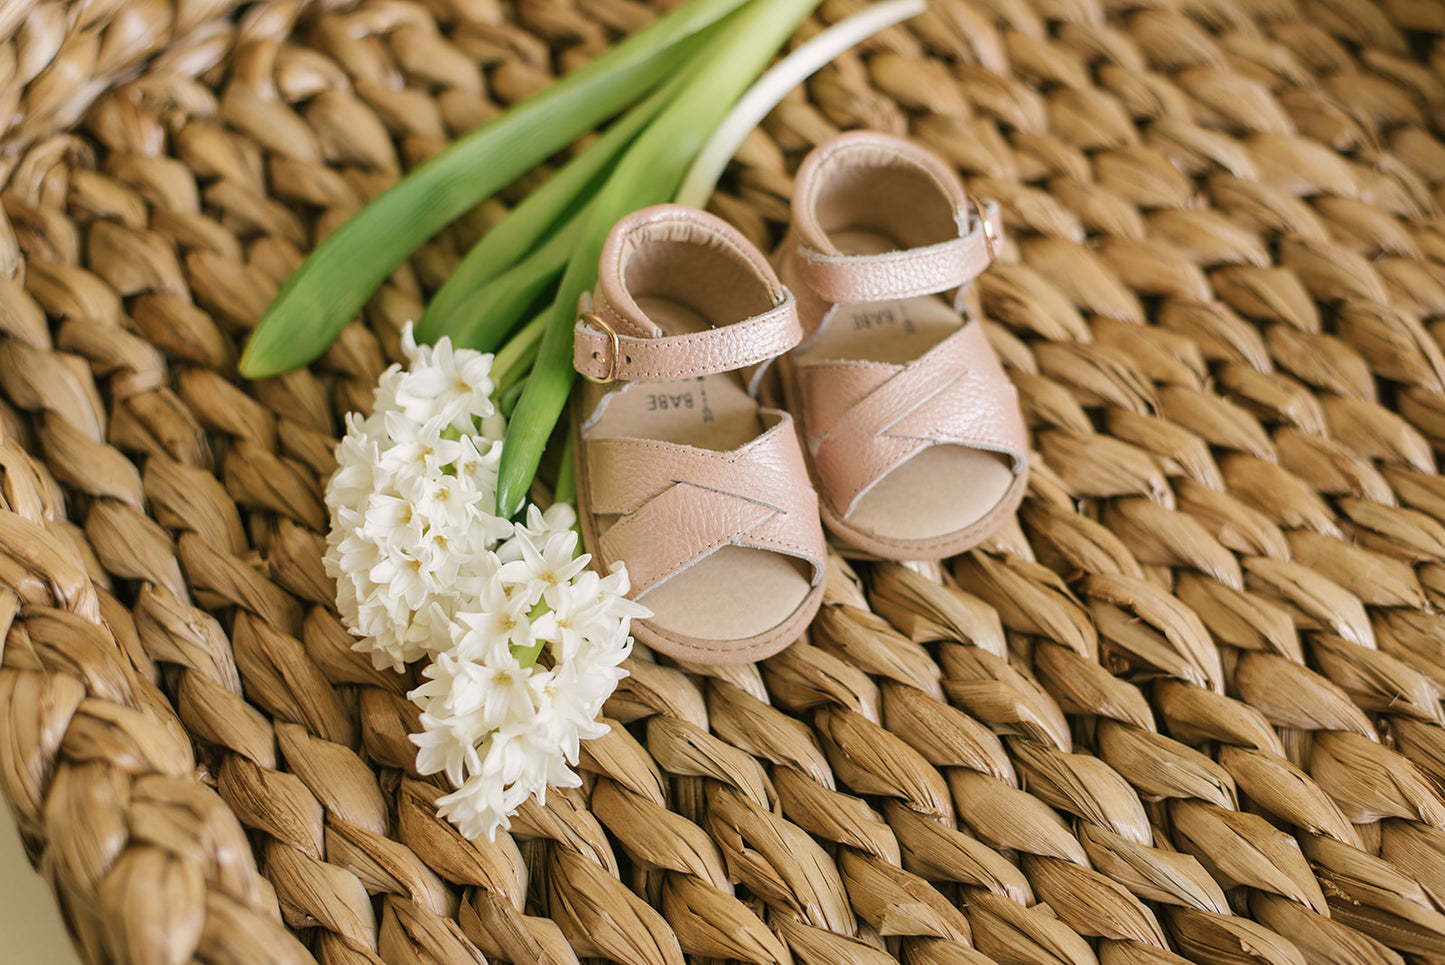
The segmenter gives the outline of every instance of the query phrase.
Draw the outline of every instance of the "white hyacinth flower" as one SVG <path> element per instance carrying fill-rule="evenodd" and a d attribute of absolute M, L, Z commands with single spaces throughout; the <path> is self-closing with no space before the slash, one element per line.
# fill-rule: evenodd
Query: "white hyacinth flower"
<path fill-rule="evenodd" d="M 379 379 L 371 416 L 349 415 L 326 496 L 332 520 L 325 563 L 337 583 L 337 610 L 375 666 L 400 670 L 427 657 L 423 683 L 408 695 L 422 709 L 417 764 L 423 774 L 444 773 L 456 789 L 439 800 L 439 811 L 469 837 L 493 836 L 529 796 L 544 802 L 547 786 L 576 787 L 580 742 L 607 733 L 597 716 L 626 672 L 620 665 L 631 652 L 630 621 L 649 612 L 626 597 L 630 585 L 620 564 L 605 578 L 587 568 L 591 557 L 579 553 L 575 511 L 565 503 L 528 508 L 524 525 L 494 515 L 498 466 L 507 425 L 492 403 L 491 356 L 453 347 L 445 337 L 434 347 L 416 344 L 409 325 L 402 334 L 408 369 L 393 365 Z"/>

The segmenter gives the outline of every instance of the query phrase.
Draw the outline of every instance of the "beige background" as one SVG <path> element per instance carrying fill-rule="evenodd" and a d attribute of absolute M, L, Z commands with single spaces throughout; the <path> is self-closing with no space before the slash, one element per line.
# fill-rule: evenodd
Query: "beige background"
<path fill-rule="evenodd" d="M 30 867 L 21 845 L 18 833 L 8 808 L 0 803 L 0 960 L 7 965 L 79 965 L 79 961 L 62 923 L 49 887 Z"/>

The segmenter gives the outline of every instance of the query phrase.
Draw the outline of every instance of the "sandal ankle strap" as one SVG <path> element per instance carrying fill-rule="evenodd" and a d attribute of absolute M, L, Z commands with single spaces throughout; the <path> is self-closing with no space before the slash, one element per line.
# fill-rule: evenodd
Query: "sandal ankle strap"
<path fill-rule="evenodd" d="M 972 200 L 959 213 L 960 224 L 969 228 L 954 239 L 929 246 L 877 254 L 861 255 L 827 254 L 802 244 L 796 249 L 798 274 L 815 294 L 829 302 L 851 304 L 905 299 L 965 287 L 988 267 L 998 252 L 1003 235 L 998 205 L 990 201 L 982 208 Z"/>
<path fill-rule="evenodd" d="M 795 302 L 764 257 L 734 228 L 704 212 L 675 205 L 660 205 L 629 215 L 617 224 L 601 252 L 598 283 L 574 330 L 574 369 L 594 383 L 678 380 L 738 370 L 760 365 L 794 348 L 804 337 Z M 702 296 L 687 301 L 712 327 L 669 336 L 647 315 L 631 286 L 638 283 L 630 268 L 643 258 L 644 274 L 663 272 L 664 283 Z M 675 253 L 676 261 L 665 271 L 667 252 Z"/>
<path fill-rule="evenodd" d="M 594 303 L 594 311 L 582 313 L 576 325 L 574 344 L 574 369 L 593 383 L 678 380 L 734 370 L 762 363 L 792 349 L 801 341 L 802 331 L 793 297 L 785 288 L 779 303 L 769 311 L 741 321 L 693 333 L 659 337 L 640 337 L 621 333 L 613 309 L 604 300 Z"/>

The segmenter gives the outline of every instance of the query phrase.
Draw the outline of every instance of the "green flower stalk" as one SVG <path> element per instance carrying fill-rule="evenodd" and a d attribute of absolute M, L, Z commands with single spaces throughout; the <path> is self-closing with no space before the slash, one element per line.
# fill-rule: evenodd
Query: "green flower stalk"
<path fill-rule="evenodd" d="M 492 376 L 498 397 L 506 395 L 514 385 L 518 385 L 530 370 L 536 358 L 545 326 L 550 314 L 550 309 L 534 317 L 496 352 L 493 364 Z"/>

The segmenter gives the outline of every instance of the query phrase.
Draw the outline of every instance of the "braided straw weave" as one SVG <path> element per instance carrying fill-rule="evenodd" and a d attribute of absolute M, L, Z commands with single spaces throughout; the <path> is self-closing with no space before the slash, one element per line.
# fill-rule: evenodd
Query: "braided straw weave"
<path fill-rule="evenodd" d="M 819 73 L 748 140 L 713 207 L 764 246 L 780 234 L 794 166 L 809 147 L 848 127 L 908 132 L 959 167 L 972 193 L 1000 200 L 1011 234 L 1003 259 L 974 286 L 992 338 L 1021 389 L 1035 450 L 1032 486 L 1017 521 L 978 551 L 933 569 L 840 564 L 809 640 L 758 666 L 714 669 L 640 660 L 607 708 L 612 734 L 583 749 L 584 788 L 528 805 L 496 843 L 466 841 L 434 813 L 439 787 L 415 773 L 407 683 L 351 651 L 323 571 L 324 485 L 344 411 L 364 408 L 405 322 L 505 204 L 491 201 L 421 250 L 313 368 L 249 385 L 233 373 L 239 343 L 307 248 L 408 167 L 654 16 L 640 0 L 7 0 L 0 9 L 0 311 L 0 787 L 86 958 L 113 963 L 616 962 L 1102 965 L 1375 965 L 1445 961 L 1445 488 L 1435 457 L 1445 435 L 1445 4 L 1410 0 L 946 0 Z M 843 18 L 862 0 L 826 0 L 821 20 Z"/>

